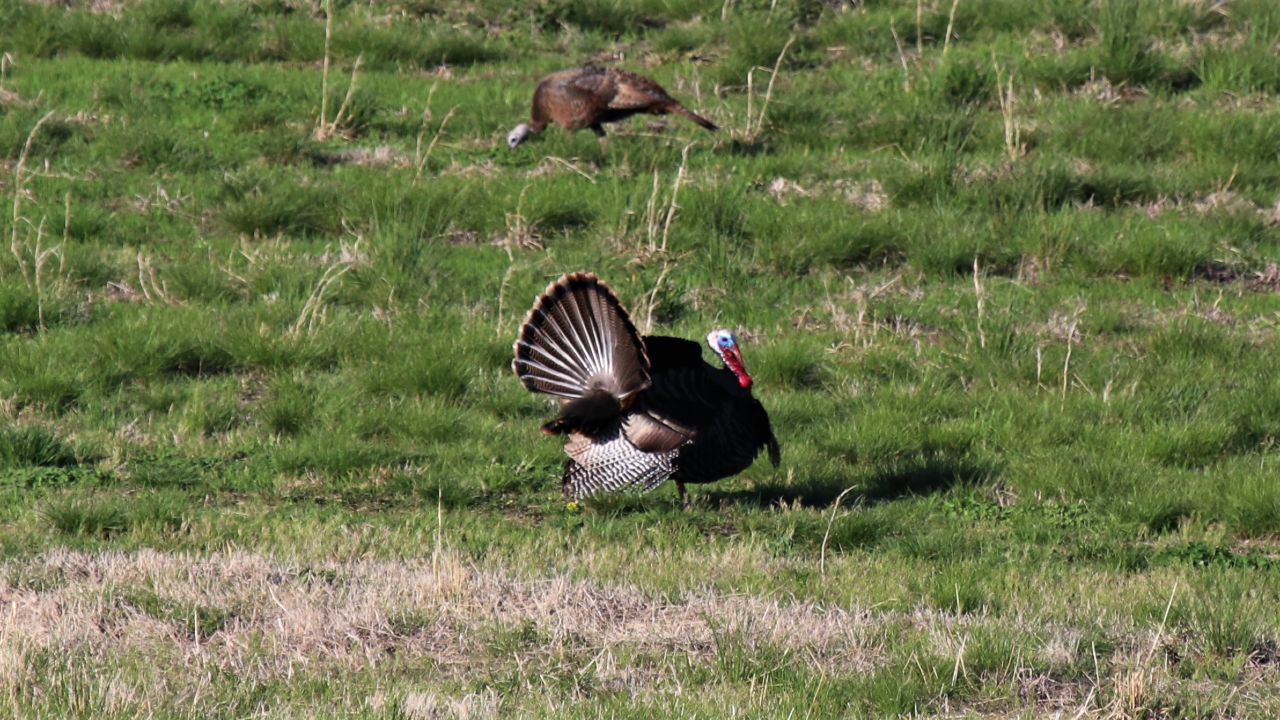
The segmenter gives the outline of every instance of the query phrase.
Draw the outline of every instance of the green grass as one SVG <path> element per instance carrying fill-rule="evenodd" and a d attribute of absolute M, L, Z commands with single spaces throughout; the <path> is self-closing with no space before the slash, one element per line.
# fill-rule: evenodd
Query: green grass
<path fill-rule="evenodd" d="M 319 4 L 287 2 L 12 3 L 0 3 L 0 179 L 0 591 L 8 608 L 0 652 L 0 706 L 13 717 L 926 717 L 1274 717 L 1280 709 L 1280 552 L 1276 266 L 1280 261 L 1280 13 L 1272 2 L 959 1 L 861 3 L 656 1 L 334 3 L 330 120 L 363 60 L 338 134 L 317 140 L 326 21 Z M 557 487 L 564 453 L 537 430 L 552 408 L 510 376 L 511 341 L 530 302 L 560 272 L 595 270 L 654 331 L 698 339 L 714 326 L 735 327 L 783 447 L 784 463 L 693 490 L 693 508 L 682 512 L 671 488 L 565 508 Z M 609 146 L 555 128 L 511 153 L 503 138 L 525 116 L 536 79 L 565 65 L 612 60 L 648 74 L 724 129 L 714 136 L 680 120 L 641 118 L 613 127 Z M 685 146 L 688 158 L 662 254 L 663 224 Z M 765 86 L 786 45 L 763 123 Z"/>

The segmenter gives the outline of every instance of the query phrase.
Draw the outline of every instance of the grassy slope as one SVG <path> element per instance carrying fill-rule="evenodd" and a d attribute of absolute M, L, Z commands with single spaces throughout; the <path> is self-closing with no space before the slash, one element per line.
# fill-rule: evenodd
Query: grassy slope
<path fill-rule="evenodd" d="M 949 44 L 947 2 L 866 3 L 862 8 L 718 1 L 339 4 L 333 42 L 336 106 L 357 53 L 365 58 L 341 137 L 315 141 L 325 22 L 306 3 L 192 4 L 163 0 L 114 7 L 119 17 L 15 2 L 0 4 L 0 44 L 16 61 L 4 72 L 0 151 L 5 160 L 5 236 L 15 249 L 0 256 L 0 594 L 13 610 L 0 641 L 0 701 L 18 716 L 462 715 L 687 716 L 883 716 L 887 714 L 1276 716 L 1280 604 L 1276 299 L 1280 253 L 1280 13 L 1267 1 L 1169 3 L 960 1 Z M 549 409 L 509 376 L 510 339 L 528 302 L 552 276 L 578 267 L 599 271 L 639 315 L 667 333 L 699 338 L 713 323 L 736 326 L 784 447 L 784 463 L 698 490 L 693 511 L 679 512 L 669 490 L 564 510 L 556 485 L 562 452 L 535 430 Z M 602 152 L 590 135 L 553 132 L 511 154 L 502 143 L 540 74 L 570 63 L 615 59 L 651 75 L 727 129 L 715 137 L 679 121 L 623 124 Z M 793 36 L 761 126 L 765 69 Z M 686 145 L 685 174 L 666 239 L 650 208 L 663 219 Z"/>

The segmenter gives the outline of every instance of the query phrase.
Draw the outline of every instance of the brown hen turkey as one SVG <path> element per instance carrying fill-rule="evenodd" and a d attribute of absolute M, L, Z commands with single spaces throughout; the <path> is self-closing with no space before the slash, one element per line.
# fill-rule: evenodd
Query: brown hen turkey
<path fill-rule="evenodd" d="M 599 492 L 632 488 L 647 491 L 672 478 L 684 504 L 686 483 L 709 483 L 742 472 L 765 447 L 775 468 L 781 455 L 766 409 L 751 394 L 752 383 L 733 332 L 719 328 L 707 334 L 707 343 L 724 364 L 719 369 L 703 361 L 699 343 L 675 337 L 640 336 L 616 295 L 592 273 L 570 273 L 550 284 L 528 313 L 514 346 L 513 370 L 529 391 L 557 396 L 561 403 L 560 415 L 543 426 L 544 433 L 568 435 L 565 450 L 570 457 L 562 479 L 563 494 L 576 500 Z"/>
<path fill-rule="evenodd" d="M 685 117 L 710 131 L 719 129 L 714 123 L 686 108 L 651 79 L 624 70 L 591 66 L 556 72 L 543 79 L 535 90 L 532 102 L 530 121 L 519 125 L 508 134 L 507 143 L 513 150 L 533 134 L 542 132 L 548 124 L 555 123 L 569 131 L 589 128 L 600 138 L 605 138 L 604 123 L 616 122 L 641 113 L 660 115 L 674 113 Z"/>

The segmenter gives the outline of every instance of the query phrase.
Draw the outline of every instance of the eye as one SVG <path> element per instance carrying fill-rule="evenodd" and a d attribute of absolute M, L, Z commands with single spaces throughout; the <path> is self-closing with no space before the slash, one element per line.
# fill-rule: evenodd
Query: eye
<path fill-rule="evenodd" d="M 730 337 L 721 335 L 718 339 L 718 345 L 722 348 L 727 348 L 732 345 L 732 340 Z"/>

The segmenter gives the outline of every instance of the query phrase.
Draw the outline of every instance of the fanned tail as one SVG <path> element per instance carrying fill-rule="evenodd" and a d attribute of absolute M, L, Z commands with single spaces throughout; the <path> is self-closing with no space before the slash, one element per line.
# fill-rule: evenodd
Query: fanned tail
<path fill-rule="evenodd" d="M 603 421 L 629 406 L 636 394 L 649 386 L 649 363 L 643 343 L 621 302 L 607 286 L 592 273 L 569 273 L 551 283 L 538 298 L 526 318 L 514 346 L 513 370 L 528 390 L 562 398 L 566 406 L 560 422 L 549 423 L 546 429 L 551 432 L 566 432 L 584 424 Z"/>

